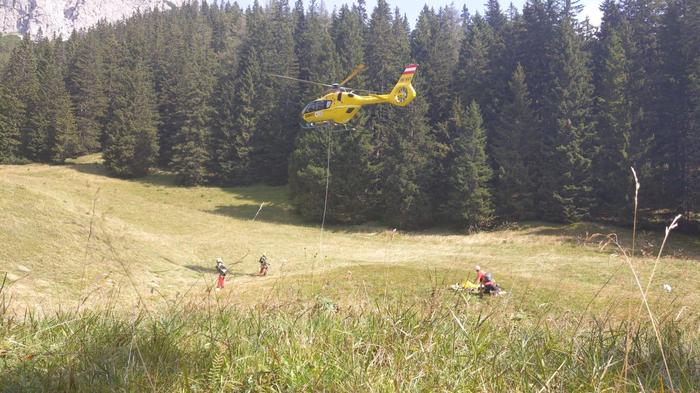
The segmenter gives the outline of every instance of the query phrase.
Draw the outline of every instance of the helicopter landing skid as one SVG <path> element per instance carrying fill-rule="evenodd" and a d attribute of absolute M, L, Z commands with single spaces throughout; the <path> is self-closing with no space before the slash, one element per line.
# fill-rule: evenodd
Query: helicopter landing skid
<path fill-rule="evenodd" d="M 333 131 L 333 129 L 337 129 L 341 128 L 345 131 L 352 131 L 357 130 L 353 127 L 350 127 L 346 124 L 342 124 L 331 122 L 324 122 L 320 123 L 301 123 L 299 124 L 302 129 L 320 129 L 328 127 Z"/>

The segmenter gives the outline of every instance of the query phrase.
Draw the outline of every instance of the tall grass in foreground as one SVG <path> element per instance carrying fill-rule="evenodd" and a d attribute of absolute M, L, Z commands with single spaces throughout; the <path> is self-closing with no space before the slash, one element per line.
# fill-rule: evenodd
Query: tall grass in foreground
<path fill-rule="evenodd" d="M 612 311 L 603 313 L 554 311 L 544 304 L 524 311 L 521 305 L 534 302 L 523 293 L 518 301 L 507 297 L 479 299 L 439 290 L 437 282 L 431 294 L 418 301 L 370 296 L 365 289 L 369 307 L 340 307 L 331 300 L 300 291 L 295 298 L 288 288 L 278 288 L 271 297 L 290 301 L 283 305 L 273 304 L 245 307 L 224 303 L 225 296 L 208 293 L 202 299 L 170 304 L 157 312 L 142 305 L 130 313 L 111 306 L 84 308 L 38 317 L 29 312 L 20 317 L 11 313 L 0 284 L 0 391 L 92 392 L 137 391 L 181 392 L 282 391 L 319 391 L 362 392 L 366 391 L 567 392 L 603 392 L 700 391 L 700 332 L 697 320 L 686 320 L 670 308 L 653 314 L 646 299 L 666 240 L 676 221 L 669 226 L 645 290 L 636 272 L 632 257 L 614 236 L 610 238 L 634 276 L 649 319 L 641 311 L 623 320 L 614 319 Z M 139 295 L 128 268 L 108 238 L 106 244 Z M 104 304 L 114 304 L 114 299 L 103 299 Z M 376 282 L 390 285 L 379 276 Z"/>
<path fill-rule="evenodd" d="M 551 314 L 548 310 L 529 314 L 520 313 L 505 299 L 476 299 L 450 293 L 441 293 L 417 303 L 377 302 L 371 310 L 332 307 L 327 300 L 274 307 L 239 308 L 217 303 L 214 295 L 201 303 L 176 306 L 157 314 L 120 315 L 107 309 L 68 312 L 38 319 L 29 313 L 19 320 L 3 316 L 0 328 L 0 388 L 4 391 L 96 392 L 129 391 L 189 392 L 268 391 L 443 391 L 524 392 L 660 391 L 666 378 L 661 352 L 652 329 L 632 322 L 592 318 L 580 325 L 580 316 Z M 698 332 L 672 315 L 661 315 L 658 328 L 676 391 L 696 391 L 700 386 L 700 343 Z"/>

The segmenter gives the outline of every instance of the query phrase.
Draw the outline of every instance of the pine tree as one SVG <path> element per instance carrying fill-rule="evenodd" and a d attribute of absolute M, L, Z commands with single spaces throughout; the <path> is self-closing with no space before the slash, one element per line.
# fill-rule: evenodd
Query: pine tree
<path fill-rule="evenodd" d="M 596 91 L 597 142 L 598 146 L 594 162 L 594 186 L 597 204 L 597 215 L 604 217 L 618 217 L 623 218 L 628 216 L 632 186 L 632 179 L 629 172 L 632 164 L 630 154 L 630 142 L 632 122 L 632 109 L 627 94 L 627 89 L 629 84 L 628 69 L 628 64 L 619 34 L 615 30 L 605 33 L 606 37 L 602 43 L 602 61 L 598 85 Z"/>
<path fill-rule="evenodd" d="M 689 86 L 691 109 L 689 125 L 689 142 L 688 151 L 697 153 L 700 149 L 700 37 L 696 34 L 687 34 L 688 39 L 687 46 L 687 52 L 690 56 L 689 76 L 690 86 Z M 691 153 L 689 165 L 690 170 L 689 179 L 690 187 L 688 191 L 688 210 L 696 212 L 700 210 L 700 155 Z M 695 32 L 700 31 L 700 5 L 696 2 L 691 2 L 688 6 L 688 10 L 686 14 L 686 32 Z"/>
<path fill-rule="evenodd" d="M 388 223 L 403 228 L 415 228 L 430 224 L 434 219 L 433 215 L 434 211 L 429 193 L 429 189 L 432 179 L 428 154 L 430 142 L 429 137 L 429 128 L 427 122 L 427 106 L 425 101 L 417 98 L 409 107 L 403 108 L 400 114 L 395 111 L 389 114 L 389 118 L 392 122 L 393 126 L 388 135 L 387 153 L 383 163 L 381 175 L 383 185 L 381 191 L 382 200 L 383 220 Z"/>
<path fill-rule="evenodd" d="M 658 161 L 658 173 L 662 178 L 663 205 L 690 217 L 691 173 L 691 156 L 699 154 L 695 151 L 690 151 L 692 137 L 689 132 L 692 127 L 690 116 L 693 112 L 691 98 L 694 94 L 688 89 L 692 86 L 688 71 L 693 65 L 690 60 L 697 53 L 687 53 L 687 44 L 698 31 L 686 30 L 686 2 L 682 0 L 674 0 L 669 2 L 661 23 L 659 35 L 659 51 L 661 55 L 658 89 L 658 116 L 659 122 L 656 132 L 656 157 Z"/>
<path fill-rule="evenodd" d="M 496 33 L 500 33 L 505 26 L 507 22 L 506 16 L 505 16 L 500 8 L 499 0 L 487 0 L 486 7 L 485 16 L 484 14 L 485 19 L 491 27 Z"/>
<path fill-rule="evenodd" d="M 663 101 L 659 92 L 659 77 L 662 57 L 659 52 L 659 30 L 662 2 L 657 0 L 621 0 L 623 26 L 620 34 L 628 61 L 629 75 L 628 98 L 633 109 L 632 128 L 633 132 L 630 143 L 630 151 L 640 178 L 648 179 L 646 183 L 663 184 L 662 171 L 664 167 L 663 156 L 656 146 L 661 136 L 658 132 L 660 108 Z M 652 206 L 665 206 L 667 197 L 663 193 L 663 187 L 642 187 L 640 191 L 640 199 Z"/>
<path fill-rule="evenodd" d="M 276 78 L 265 78 L 263 83 L 256 87 L 259 99 L 266 104 L 258 107 L 256 131 L 251 137 L 253 148 L 251 155 L 254 180 L 275 185 L 284 184 L 287 179 L 289 157 L 292 151 L 298 130 L 298 118 L 300 99 L 298 87 L 290 88 L 289 82 Z M 257 20 L 250 25 L 248 45 L 256 48 L 263 74 L 298 75 L 299 66 L 295 54 L 294 21 L 287 1 L 279 0 L 271 0 L 264 16 L 254 16 Z M 314 59 L 302 59 L 303 62 L 312 62 Z M 333 50 L 324 53 L 332 55 Z M 323 16 L 328 24 L 327 16 Z"/>
<path fill-rule="evenodd" d="M 558 11 L 554 6 L 556 2 L 540 0 L 533 0 L 526 3 L 523 9 L 523 32 L 517 37 L 517 47 L 516 52 L 520 62 L 528 74 L 528 87 L 532 98 L 534 111 L 538 115 L 547 113 L 543 107 L 545 103 L 545 97 L 548 93 L 550 80 L 549 64 L 558 33 L 556 28 Z"/>
<path fill-rule="evenodd" d="M 482 120 L 478 104 L 473 100 L 467 112 L 463 109 L 459 100 L 453 104 L 452 116 L 448 123 L 448 129 L 453 141 L 449 158 L 448 185 L 447 199 L 443 209 L 445 216 L 454 224 L 462 226 L 479 227 L 487 224 L 492 212 L 491 196 L 488 186 L 492 173 L 487 161 L 485 150 L 486 143 L 484 130 L 482 128 Z"/>
<path fill-rule="evenodd" d="M 366 63 L 368 68 L 367 83 L 375 89 L 382 90 L 387 90 L 394 85 L 401 70 L 408 60 L 409 55 L 408 38 L 401 33 L 401 21 L 395 21 L 388 4 L 383 0 L 379 0 L 372 13 L 369 24 L 367 46 L 366 51 Z M 385 158 L 389 143 L 389 135 L 397 125 L 393 123 L 390 117 L 391 112 L 397 110 L 386 105 L 366 109 L 368 117 L 365 127 L 372 132 L 373 164 L 379 169 Z M 378 178 L 376 184 L 380 183 Z"/>
<path fill-rule="evenodd" d="M 322 219 L 325 201 L 326 171 L 329 167 L 328 201 L 326 221 L 340 223 L 360 223 L 367 220 L 372 207 L 370 194 L 368 189 L 371 173 L 369 161 L 370 144 L 367 134 L 359 132 L 347 132 L 337 133 L 328 128 L 303 131 L 298 138 L 294 152 L 290 158 L 289 173 L 289 185 L 292 204 L 305 219 L 317 221 Z M 326 159 L 330 142 L 330 165 Z"/>
<path fill-rule="evenodd" d="M 364 37 L 366 28 L 363 21 L 363 17 L 357 6 L 350 8 L 346 5 L 342 5 L 337 16 L 333 21 L 331 29 L 334 45 L 339 57 L 340 70 L 344 73 L 350 72 L 356 65 L 364 63 L 365 53 L 365 42 Z M 365 82 L 365 75 L 359 74 L 351 83 L 352 86 L 364 86 Z"/>
<path fill-rule="evenodd" d="M 458 70 L 458 85 L 461 93 L 459 98 L 464 102 L 478 101 L 476 103 L 484 103 L 489 100 L 485 93 L 488 89 L 487 83 L 490 78 L 489 57 L 489 53 L 493 40 L 493 33 L 490 27 L 478 13 L 472 20 L 471 26 L 462 44 L 460 50 L 460 56 Z"/>
<path fill-rule="evenodd" d="M 45 161 L 62 162 L 67 158 L 75 157 L 79 152 L 78 137 L 72 103 L 64 82 L 65 68 L 65 61 L 62 50 L 62 42 L 57 40 L 53 45 L 47 42 L 44 46 L 41 63 L 39 68 L 41 88 L 38 100 L 46 135 L 45 150 L 41 154 L 40 158 Z"/>
<path fill-rule="evenodd" d="M 212 131 L 213 135 L 213 148 L 215 164 L 214 169 L 220 181 L 226 184 L 248 184 L 253 181 L 250 153 L 252 149 L 251 137 L 254 133 L 257 122 L 257 116 L 258 102 L 256 88 L 261 81 L 260 68 L 255 48 L 249 48 L 243 64 L 242 73 L 238 76 L 238 71 L 234 70 L 224 75 L 219 81 L 215 96 L 217 113 Z"/>
<path fill-rule="evenodd" d="M 431 123 L 437 123 L 443 121 L 449 113 L 452 99 L 456 94 L 455 87 L 462 31 L 458 13 L 451 5 L 440 9 L 437 15 L 430 9 L 425 7 L 420 15 L 415 29 L 412 34 L 412 53 L 416 61 L 421 67 L 421 78 L 425 83 L 420 87 L 429 104 L 429 116 Z"/>
<path fill-rule="evenodd" d="M 43 127 L 40 110 L 37 108 L 40 90 L 36 60 L 34 53 L 34 44 L 30 36 L 26 35 L 13 51 L 3 77 L 2 83 L 19 101 L 23 110 L 19 115 L 20 123 L 19 123 L 21 146 L 20 154 L 24 157 L 33 160 L 39 160 L 42 153 L 46 151 L 45 134 Z"/>
<path fill-rule="evenodd" d="M 581 48 L 580 37 L 576 36 L 572 18 L 565 9 L 563 18 L 559 23 L 549 55 L 550 59 L 548 88 L 543 107 L 544 151 L 546 166 L 541 169 L 542 177 L 536 197 L 539 203 L 538 209 L 542 217 L 554 221 L 573 221 L 588 217 L 591 205 L 591 176 L 590 169 L 592 149 L 591 144 L 591 102 L 592 90 L 590 73 L 587 67 L 586 55 Z"/>
<path fill-rule="evenodd" d="M 537 123 L 531 108 L 531 101 L 525 79 L 525 72 L 522 66 L 518 64 L 509 84 L 510 90 L 508 100 L 505 104 L 497 127 L 493 134 L 493 160 L 495 169 L 493 194 L 498 214 L 504 218 L 513 219 L 532 219 L 534 215 L 533 206 L 533 198 L 534 188 L 530 173 L 530 166 L 533 161 L 529 155 L 539 150 L 533 146 L 534 142 L 533 137 Z"/>
<path fill-rule="evenodd" d="M 132 67 L 125 65 L 119 68 L 118 77 L 115 81 L 115 93 L 109 105 L 110 118 L 106 128 L 105 144 L 103 154 L 105 166 L 119 177 L 136 177 L 145 175 L 156 161 L 158 151 L 157 140 L 157 113 L 155 109 L 155 95 L 153 89 L 153 83 L 149 72 L 141 63 Z"/>
<path fill-rule="evenodd" d="M 160 166 L 167 167 L 172 163 L 174 139 L 177 132 L 181 127 L 183 120 L 177 114 L 177 104 L 179 99 L 178 94 L 177 85 L 182 71 L 180 62 L 176 61 L 175 58 L 179 58 L 183 51 L 180 45 L 173 44 L 169 53 L 172 58 L 167 61 L 163 71 L 158 77 L 161 81 L 157 83 L 159 87 L 158 100 L 158 106 L 159 118 L 162 119 L 158 126 L 158 131 L 159 151 L 158 158 Z"/>
<path fill-rule="evenodd" d="M 16 160 L 19 156 L 20 135 L 19 124 L 21 120 L 20 115 L 23 111 L 22 103 L 13 96 L 4 86 L 0 85 L 0 163 L 10 163 Z"/>
<path fill-rule="evenodd" d="M 87 38 L 79 42 L 72 60 L 69 65 L 69 73 L 67 79 L 67 83 L 74 104 L 79 144 L 77 148 L 79 153 L 93 153 L 99 151 L 101 146 L 101 123 L 105 115 L 107 104 L 107 98 L 104 91 L 102 74 L 102 60 L 100 52 L 92 39 Z"/>
<path fill-rule="evenodd" d="M 209 164 L 210 156 L 208 149 L 210 145 L 210 122 L 212 109 L 209 100 L 212 86 L 207 77 L 204 51 L 197 53 L 201 48 L 197 47 L 197 43 L 192 40 L 183 60 L 183 66 L 176 90 L 178 98 L 175 115 L 182 120 L 182 124 L 175 134 L 173 147 L 172 168 L 177 174 L 177 180 L 179 184 L 189 186 L 205 184 L 209 176 L 207 168 Z"/>

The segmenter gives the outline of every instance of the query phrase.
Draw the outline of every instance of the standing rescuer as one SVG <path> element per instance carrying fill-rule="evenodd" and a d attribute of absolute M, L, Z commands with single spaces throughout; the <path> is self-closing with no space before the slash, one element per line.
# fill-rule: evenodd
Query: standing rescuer
<path fill-rule="evenodd" d="M 224 287 L 225 277 L 227 273 L 227 269 L 223 263 L 223 262 L 222 258 L 218 257 L 216 261 L 216 268 L 219 275 L 217 279 L 217 284 L 216 289 L 219 290 L 223 288 Z"/>

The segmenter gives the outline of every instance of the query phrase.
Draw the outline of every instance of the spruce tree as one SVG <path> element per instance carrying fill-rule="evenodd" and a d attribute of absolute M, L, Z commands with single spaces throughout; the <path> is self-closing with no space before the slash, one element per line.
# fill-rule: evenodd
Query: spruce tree
<path fill-rule="evenodd" d="M 464 102 L 478 101 L 476 103 L 484 103 L 489 100 L 486 94 L 488 88 L 487 84 L 490 77 L 489 58 L 489 54 L 493 41 L 493 33 L 490 27 L 478 13 L 472 20 L 471 26 L 461 45 L 458 72 L 458 84 L 460 93 L 459 98 Z"/>
<path fill-rule="evenodd" d="M 459 100 L 453 104 L 452 116 L 448 123 L 449 132 L 453 139 L 449 160 L 447 199 L 442 211 L 451 223 L 465 227 L 480 227 L 488 223 L 492 213 L 491 193 L 487 187 L 493 173 L 488 165 L 485 149 L 486 142 L 485 133 L 482 127 L 482 120 L 478 104 L 473 100 L 466 112 L 463 108 Z"/>
<path fill-rule="evenodd" d="M 433 207 L 429 192 L 429 187 L 432 180 L 428 153 L 430 144 L 429 128 L 427 122 L 427 105 L 424 99 L 416 99 L 406 108 L 402 108 L 400 114 L 396 110 L 388 114 L 392 128 L 388 135 L 388 142 L 386 156 L 382 163 L 382 188 L 381 188 L 383 219 L 387 223 L 403 228 L 415 228 L 427 225 L 435 220 Z"/>
<path fill-rule="evenodd" d="M 19 115 L 20 123 L 19 123 L 21 147 L 20 154 L 24 157 L 31 160 L 40 160 L 42 155 L 46 150 L 46 137 L 40 110 L 38 107 L 40 90 L 36 58 L 34 52 L 34 44 L 30 35 L 25 35 L 22 40 L 13 51 L 1 82 L 19 101 L 23 110 Z"/>
<path fill-rule="evenodd" d="M 621 39 L 617 32 L 614 30 L 607 33 L 603 43 L 602 53 L 603 57 L 596 94 L 595 104 L 597 123 L 597 149 L 594 162 L 594 179 L 593 183 L 596 197 L 597 215 L 604 217 L 627 217 L 631 204 L 629 198 L 633 186 L 629 168 L 632 164 L 630 154 L 630 142 L 632 122 L 632 109 L 627 94 L 629 82 L 627 61 Z"/>
<path fill-rule="evenodd" d="M 662 177 L 663 205 L 690 217 L 691 174 L 694 170 L 691 166 L 692 156 L 699 154 L 689 149 L 692 145 L 691 127 L 692 100 L 693 92 L 688 90 L 693 87 L 688 70 L 692 69 L 692 59 L 698 53 L 688 53 L 688 43 L 692 41 L 697 32 L 686 28 L 687 18 L 687 9 L 686 2 L 682 0 L 673 0 L 668 2 L 668 6 L 662 19 L 659 34 L 659 51 L 661 55 L 658 89 L 658 116 L 659 122 L 656 132 L 656 157 L 658 161 L 657 173 Z"/>
<path fill-rule="evenodd" d="M 0 85 L 0 163 L 9 163 L 15 161 L 19 156 L 20 135 L 19 124 L 21 120 L 20 115 L 23 111 L 22 103 L 13 96 L 4 86 Z"/>
<path fill-rule="evenodd" d="M 536 154 L 537 149 L 534 145 L 535 128 L 538 126 L 531 107 L 531 102 L 525 78 L 525 72 L 522 66 L 518 64 L 509 84 L 510 93 L 502 111 L 497 127 L 492 134 L 493 138 L 494 186 L 493 191 L 496 209 L 499 216 L 509 219 L 530 219 L 534 218 L 533 203 L 534 184 L 530 176 L 532 159 L 531 154 Z"/>
<path fill-rule="evenodd" d="M 189 186 L 205 184 L 209 176 L 207 168 L 209 164 L 210 156 L 209 148 L 210 128 L 210 122 L 212 109 L 209 101 L 212 87 L 206 76 L 204 66 L 201 62 L 203 58 L 193 42 L 183 60 L 182 74 L 178 77 L 177 94 L 178 98 L 175 115 L 182 120 L 182 124 L 175 134 L 173 148 L 172 168 L 177 174 L 177 180 L 179 184 Z"/>
<path fill-rule="evenodd" d="M 458 12 L 452 5 L 440 9 L 437 15 L 430 9 L 425 7 L 420 15 L 415 29 L 412 34 L 412 53 L 415 60 L 421 67 L 421 79 L 425 82 L 422 86 L 421 92 L 426 98 L 429 105 L 429 118 L 432 123 L 442 122 L 449 115 L 452 99 L 456 94 L 457 72 L 462 31 Z"/>
<path fill-rule="evenodd" d="M 258 99 L 256 89 L 261 80 L 260 67 L 255 48 L 249 48 L 239 76 L 237 70 L 233 70 L 220 78 L 216 91 L 215 98 L 216 115 L 212 132 L 215 171 L 219 180 L 226 184 L 250 184 L 254 179 L 251 168 L 251 138 L 254 133 L 257 122 Z"/>
<path fill-rule="evenodd" d="M 106 126 L 105 144 L 103 154 L 105 166 L 116 175 L 122 177 L 137 177 L 147 174 L 151 166 L 155 164 L 158 152 L 157 139 L 157 113 L 155 109 L 155 97 L 152 78 L 148 69 L 142 64 L 137 64 L 133 66 L 123 65 L 119 68 L 118 77 L 115 81 L 114 94 L 109 105 L 110 120 Z"/>
<path fill-rule="evenodd" d="M 317 221 L 322 219 L 325 200 L 326 174 L 328 164 L 330 169 L 326 221 L 340 223 L 361 223 L 368 219 L 372 207 L 369 189 L 371 172 L 369 160 L 370 148 L 368 134 L 360 132 L 335 132 L 325 127 L 320 129 L 306 130 L 300 134 L 290 160 L 289 169 L 289 184 L 291 200 L 296 209 L 305 219 Z M 330 142 L 330 165 L 326 159 Z"/>
<path fill-rule="evenodd" d="M 484 18 L 495 32 L 500 33 L 507 23 L 507 19 L 501 10 L 500 5 L 498 0 L 487 0 L 485 13 Z"/>
<path fill-rule="evenodd" d="M 659 81 L 662 56 L 659 51 L 660 16 L 662 15 L 662 2 L 657 0 L 621 0 L 621 6 L 624 25 L 620 33 L 627 57 L 629 72 L 628 98 L 633 109 L 632 126 L 633 133 L 630 144 L 630 150 L 637 170 L 640 177 L 648 179 L 646 183 L 663 184 L 662 172 L 665 165 L 662 155 L 656 145 L 662 136 L 658 133 L 659 117 L 664 100 L 659 92 Z M 662 206 L 666 204 L 666 197 L 663 192 L 663 187 L 641 187 L 640 198 L 650 205 Z"/>
<path fill-rule="evenodd" d="M 255 133 L 250 137 L 253 148 L 251 155 L 254 180 L 276 185 L 285 183 L 287 179 L 289 157 L 294 147 L 294 143 L 299 127 L 298 115 L 300 108 L 299 86 L 290 87 L 289 82 L 277 78 L 267 77 L 267 74 L 298 75 L 299 66 L 295 53 L 294 22 L 287 0 L 271 0 L 264 16 L 255 16 L 256 20 L 250 27 L 248 45 L 256 48 L 262 74 L 266 76 L 257 88 L 260 100 L 266 104 L 257 107 L 258 120 Z M 311 62 L 315 59 L 300 59 L 304 62 Z M 328 17 L 324 15 L 325 23 L 329 23 Z M 333 53 L 332 49 L 328 52 L 323 52 L 329 55 Z"/>
<path fill-rule="evenodd" d="M 331 30 L 333 40 L 336 50 L 339 55 L 340 69 L 341 73 L 347 73 L 359 64 L 364 63 L 365 51 L 365 26 L 363 21 L 363 17 L 357 6 L 350 7 L 343 5 L 340 9 L 337 16 L 333 21 Z M 360 74 L 351 82 L 351 86 L 359 86 L 364 87 L 365 78 L 365 74 Z"/>
<path fill-rule="evenodd" d="M 542 217 L 549 220 L 566 222 L 579 220 L 588 216 L 591 205 L 591 177 L 590 168 L 592 151 L 591 104 L 592 89 L 590 72 L 587 67 L 587 58 L 581 47 L 580 37 L 575 34 L 573 18 L 565 10 L 564 15 L 558 25 L 552 46 L 548 55 L 551 60 L 548 66 L 549 78 L 543 107 L 544 153 L 546 165 L 541 169 L 542 178 L 538 188 L 538 209 Z"/>
<path fill-rule="evenodd" d="M 688 34 L 687 52 L 690 56 L 689 77 L 690 85 L 689 87 L 691 110 L 689 122 L 689 143 L 688 150 L 691 152 L 689 165 L 690 171 L 689 182 L 690 186 L 688 192 L 688 210 L 692 212 L 696 212 L 700 211 L 700 154 L 696 154 L 700 149 L 700 36 Z M 693 2 L 689 4 L 686 16 L 687 25 L 686 32 L 695 32 L 700 31 L 700 4 Z"/>
<path fill-rule="evenodd" d="M 72 103 L 64 82 L 65 72 L 65 60 L 62 56 L 62 42 L 57 40 L 54 45 L 47 43 L 44 47 L 41 64 L 39 69 L 40 75 L 41 90 L 38 101 L 42 115 L 46 136 L 46 149 L 41 155 L 41 159 L 45 161 L 62 162 L 67 158 L 75 157 L 79 152 L 79 143 Z"/>
<path fill-rule="evenodd" d="M 95 42 L 90 37 L 78 42 L 78 46 L 68 68 L 67 84 L 74 104 L 79 144 L 77 148 L 79 153 L 93 153 L 99 151 L 101 146 L 101 123 L 105 115 L 107 100 L 103 86 L 102 67 L 102 58 Z"/>

